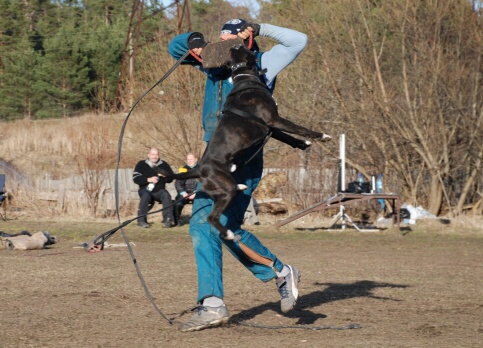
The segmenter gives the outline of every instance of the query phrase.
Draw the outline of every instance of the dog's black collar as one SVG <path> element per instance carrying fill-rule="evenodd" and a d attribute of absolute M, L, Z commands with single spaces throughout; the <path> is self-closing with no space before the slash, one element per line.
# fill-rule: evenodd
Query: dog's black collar
<path fill-rule="evenodd" d="M 256 75 L 250 74 L 236 74 L 238 75 L 233 75 L 232 78 L 235 79 L 239 77 L 250 77 L 254 78 L 258 80 L 258 77 Z"/>
<path fill-rule="evenodd" d="M 247 67 L 247 63 L 245 62 L 239 62 L 241 63 L 237 63 L 230 66 L 230 68 L 233 74 L 236 70 Z M 257 75 L 259 76 L 264 75 L 267 71 L 267 69 L 266 68 L 259 70 L 258 68 L 257 71 Z"/>
<path fill-rule="evenodd" d="M 256 78 L 263 75 L 267 72 L 267 68 L 260 70 L 256 73 L 258 74 L 242 74 L 244 73 L 236 74 L 232 74 L 232 78 L 234 79 L 238 77 L 239 76 L 250 76 Z"/>
<path fill-rule="evenodd" d="M 237 63 L 230 66 L 232 67 L 230 67 L 232 71 L 233 72 L 239 69 L 247 66 L 246 62 L 239 62 L 241 63 Z"/>

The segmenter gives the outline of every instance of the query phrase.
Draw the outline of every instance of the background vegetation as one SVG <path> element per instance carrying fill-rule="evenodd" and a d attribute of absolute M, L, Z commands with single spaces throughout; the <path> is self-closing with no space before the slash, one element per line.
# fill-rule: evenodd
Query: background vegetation
<path fill-rule="evenodd" d="M 337 179 L 338 135 L 346 133 L 349 173 L 362 172 L 368 179 L 371 174 L 383 173 L 386 190 L 399 193 L 410 204 L 423 206 L 433 213 L 456 215 L 470 210 L 481 215 L 483 208 L 482 141 L 483 135 L 482 60 L 483 34 L 481 13 L 469 0 L 338 0 L 275 0 L 259 2 L 261 10 L 253 20 L 297 29 L 309 35 L 309 45 L 295 62 L 279 75 L 275 94 L 282 116 L 332 135 L 335 141 L 326 145 L 317 144 L 308 152 L 298 152 L 270 140 L 266 148 L 267 167 L 302 168 L 312 172 L 323 168 L 331 170 L 332 193 L 321 183 L 305 181 L 298 193 L 298 202 L 305 206 L 325 199 L 334 193 Z M 120 126 L 130 105 L 159 79 L 175 62 L 166 52 L 167 43 L 178 33 L 189 30 L 188 21 L 179 21 L 174 6 L 164 10 L 159 1 L 146 2 L 132 81 L 119 80 L 133 1 L 113 0 L 107 1 L 30 1 L 0 0 L 0 116 L 2 131 L 0 159 L 19 168 L 28 178 L 45 173 L 59 177 L 114 168 Z M 197 70 L 184 66 L 179 68 L 161 85 L 151 92 L 135 110 L 126 131 L 121 166 L 132 167 L 153 144 L 160 148 L 165 159 L 174 166 L 181 165 L 187 151 L 202 152 L 200 116 L 204 78 Z M 189 1 L 192 30 L 203 32 L 209 40 L 216 41 L 220 24 L 233 17 L 250 18 L 253 10 L 244 6 L 235 7 L 223 0 L 193 1 Z M 117 95 L 118 83 L 124 86 L 131 81 L 133 94 Z M 261 49 L 270 49 L 274 41 L 258 38 Z"/>

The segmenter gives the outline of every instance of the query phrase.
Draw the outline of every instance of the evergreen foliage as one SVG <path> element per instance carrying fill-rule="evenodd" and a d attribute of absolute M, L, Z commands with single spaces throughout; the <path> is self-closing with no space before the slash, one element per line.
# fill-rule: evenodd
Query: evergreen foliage
<path fill-rule="evenodd" d="M 122 0 L 101 0 L 97 1 L 77 0 L 62 1 L 58 0 L 27 1 L 9 0 L 0 0 L 0 82 L 0 120 L 11 120 L 24 118 L 35 119 L 58 117 L 65 117 L 91 110 L 104 113 L 112 110 L 115 102 L 117 81 L 132 8 L 132 1 Z M 145 7 L 146 16 L 155 12 L 161 7 L 160 1 L 151 1 Z M 151 31 L 142 35 L 144 41 L 149 41 L 158 26 L 151 26 Z"/>

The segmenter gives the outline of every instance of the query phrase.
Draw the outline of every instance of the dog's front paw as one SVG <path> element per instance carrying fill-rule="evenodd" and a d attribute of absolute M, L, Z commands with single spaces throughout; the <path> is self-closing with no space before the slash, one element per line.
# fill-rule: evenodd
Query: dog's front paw
<path fill-rule="evenodd" d="M 323 142 L 327 142 L 333 139 L 332 138 L 332 137 L 326 134 L 323 134 L 321 138 L 319 139 Z"/>
<path fill-rule="evenodd" d="M 247 189 L 248 187 L 247 185 L 243 184 L 237 184 L 237 190 L 238 190 L 242 191 Z"/>

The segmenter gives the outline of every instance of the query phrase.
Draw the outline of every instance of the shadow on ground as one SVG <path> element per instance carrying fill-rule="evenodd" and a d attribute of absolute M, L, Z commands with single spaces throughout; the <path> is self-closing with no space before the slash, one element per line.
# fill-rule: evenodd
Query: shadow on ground
<path fill-rule="evenodd" d="M 314 313 L 310 309 L 326 303 L 353 298 L 358 298 L 363 297 L 382 300 L 401 301 L 401 300 L 372 295 L 372 291 L 377 288 L 406 288 L 410 285 L 384 283 L 364 280 L 348 284 L 330 283 L 315 283 L 316 286 L 326 286 L 325 290 L 316 291 L 299 297 L 297 305 L 295 309 L 283 315 L 287 317 L 298 319 L 297 325 L 303 325 L 313 324 L 317 319 L 328 317 L 324 314 Z M 252 319 L 268 310 L 280 312 L 280 302 L 269 302 L 262 305 L 248 309 L 234 315 L 230 319 L 230 323 L 236 323 Z"/>

